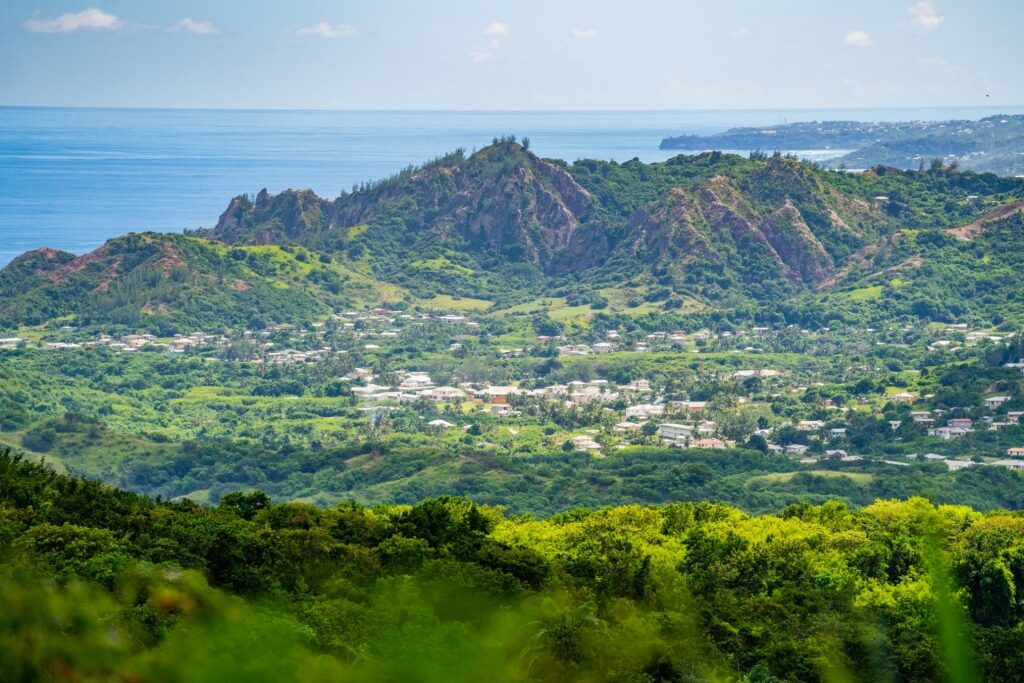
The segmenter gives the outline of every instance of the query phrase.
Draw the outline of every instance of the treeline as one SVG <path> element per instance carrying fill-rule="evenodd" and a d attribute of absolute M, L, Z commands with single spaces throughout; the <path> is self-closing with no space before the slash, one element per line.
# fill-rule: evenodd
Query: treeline
<path fill-rule="evenodd" d="M 368 508 L 349 502 L 327 510 L 299 503 L 274 505 L 260 492 L 230 494 L 215 509 L 145 498 L 65 476 L 7 454 L 0 454 L 0 650 L 3 680 L 323 681 L 810 681 L 904 680 L 1017 681 L 1024 667 L 1024 517 L 1015 513 L 978 513 L 966 507 L 937 507 L 923 499 L 877 502 L 855 513 L 837 502 L 791 505 L 778 516 L 750 517 L 731 507 L 702 502 L 571 511 L 545 519 L 511 516 L 463 498 L 441 497 L 409 506 Z"/>

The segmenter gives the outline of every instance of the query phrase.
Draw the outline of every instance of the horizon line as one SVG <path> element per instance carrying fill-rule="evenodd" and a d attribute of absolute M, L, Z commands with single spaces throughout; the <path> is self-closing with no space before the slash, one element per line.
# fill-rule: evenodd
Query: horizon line
<path fill-rule="evenodd" d="M 446 113 L 450 114 L 565 113 L 680 113 L 705 112 L 776 112 L 799 111 L 861 111 L 872 110 L 879 111 L 965 109 L 998 109 L 1003 108 L 1024 110 L 1024 104 L 919 105 L 849 106 L 742 107 L 700 108 L 638 108 L 528 109 L 524 108 L 504 109 L 468 108 L 462 109 L 440 108 L 381 108 L 377 107 L 327 108 L 249 107 L 194 107 L 148 106 L 20 104 L 0 104 L 0 109 L 65 109 L 88 110 L 155 111 L 283 112 L 336 113 Z"/>

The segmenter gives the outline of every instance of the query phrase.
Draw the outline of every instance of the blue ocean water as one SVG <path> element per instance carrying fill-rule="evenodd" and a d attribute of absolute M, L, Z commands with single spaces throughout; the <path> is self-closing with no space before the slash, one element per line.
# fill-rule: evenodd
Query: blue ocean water
<path fill-rule="evenodd" d="M 0 107 L 0 267 L 25 250 L 46 246 L 83 253 L 122 233 L 141 230 L 172 231 L 212 225 L 233 195 L 262 189 L 310 188 L 329 198 L 359 182 L 380 178 L 462 146 L 468 150 L 488 144 L 493 137 L 508 134 L 530 137 L 532 149 L 541 156 L 574 160 L 584 158 L 657 161 L 672 155 L 657 148 L 664 135 L 714 133 L 731 127 L 829 119 L 884 120 L 929 120 L 979 117 L 997 113 L 1017 113 L 996 108 L 852 110 L 754 110 L 655 112 L 406 112 L 100 109 Z"/>

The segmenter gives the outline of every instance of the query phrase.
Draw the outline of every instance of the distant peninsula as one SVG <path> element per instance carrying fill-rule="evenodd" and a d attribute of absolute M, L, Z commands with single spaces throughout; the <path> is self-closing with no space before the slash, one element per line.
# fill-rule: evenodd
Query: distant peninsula
<path fill-rule="evenodd" d="M 660 144 L 661 149 L 699 152 L 712 150 L 735 151 L 782 151 L 798 153 L 814 150 L 818 158 L 826 158 L 826 166 L 859 169 L 883 165 L 903 169 L 916 169 L 939 157 L 947 165 L 955 165 L 963 169 L 1009 176 L 1024 175 L 1024 115 L 996 115 L 977 120 L 889 122 L 823 121 L 793 123 L 759 128 L 734 128 L 712 135 L 689 135 L 666 137 Z"/>

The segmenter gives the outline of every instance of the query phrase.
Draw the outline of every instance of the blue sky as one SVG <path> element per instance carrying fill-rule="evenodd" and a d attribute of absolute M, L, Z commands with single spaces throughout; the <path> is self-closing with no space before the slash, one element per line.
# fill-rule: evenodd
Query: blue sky
<path fill-rule="evenodd" d="M 25 105 L 331 109 L 665 109 L 1024 105 L 1024 39 L 1024 0 L 717 0 L 693 1 L 524 0 L 342 1 L 188 0 L 3 0 L 0 10 L 0 104 Z"/>

